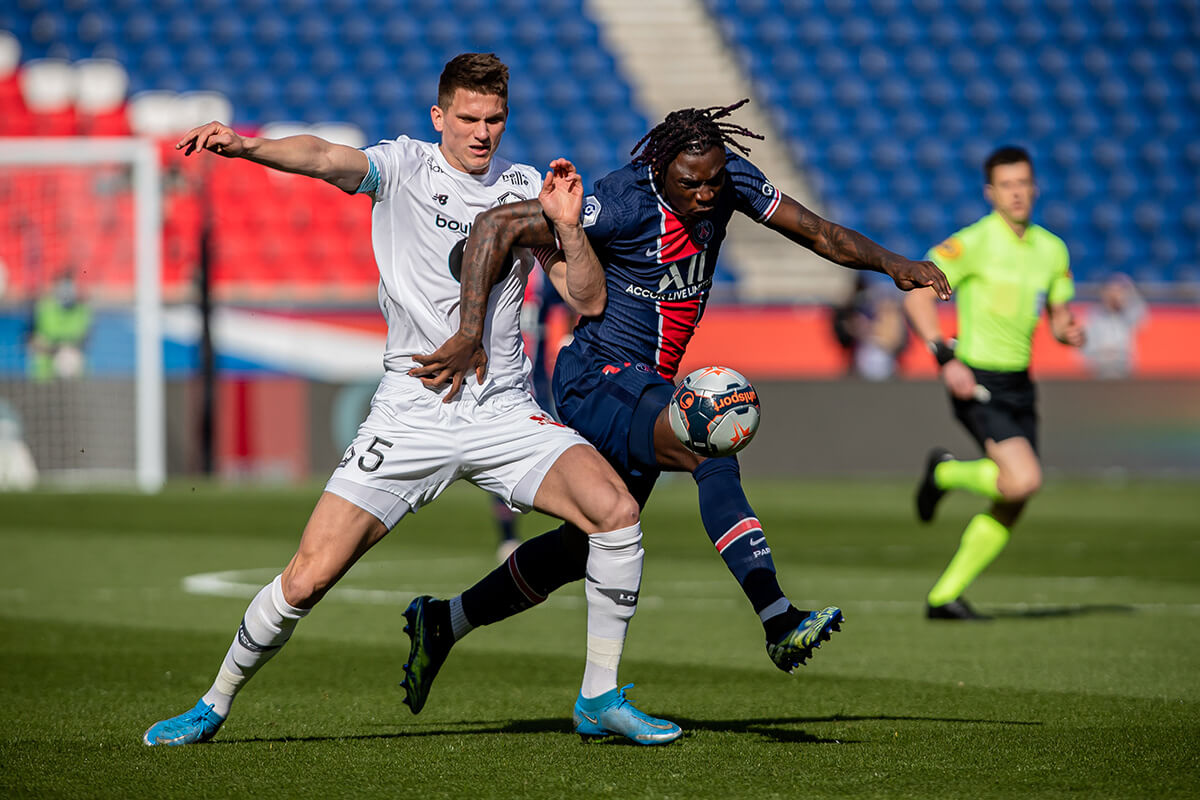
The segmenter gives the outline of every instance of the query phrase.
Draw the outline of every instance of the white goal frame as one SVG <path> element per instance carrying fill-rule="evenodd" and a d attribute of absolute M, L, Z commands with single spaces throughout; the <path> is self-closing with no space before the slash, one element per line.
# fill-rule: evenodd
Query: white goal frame
<path fill-rule="evenodd" d="M 152 140 L 133 137 L 66 137 L 46 138 L 0 137 L 0 166 L 37 166 L 111 164 L 126 164 L 131 167 L 134 208 L 133 244 L 135 293 L 134 310 L 136 336 L 135 401 L 135 475 L 138 488 L 146 492 L 156 492 L 164 486 L 166 474 L 165 386 L 162 343 L 162 182 L 157 145 Z"/>

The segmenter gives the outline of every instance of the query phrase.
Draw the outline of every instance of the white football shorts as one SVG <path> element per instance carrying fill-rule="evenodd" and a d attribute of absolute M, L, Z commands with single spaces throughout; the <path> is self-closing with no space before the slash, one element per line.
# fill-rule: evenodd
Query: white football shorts
<path fill-rule="evenodd" d="M 479 405 L 464 392 L 455 402 L 442 403 L 442 396 L 427 389 L 415 377 L 386 373 L 372 400 L 370 412 L 324 488 L 378 517 L 390 530 L 405 514 L 434 500 L 455 480 L 465 479 L 500 498 L 515 510 L 530 510 L 540 484 L 558 457 L 571 446 L 588 443 L 578 432 L 554 421 L 526 391 L 512 390 L 490 397 Z"/>

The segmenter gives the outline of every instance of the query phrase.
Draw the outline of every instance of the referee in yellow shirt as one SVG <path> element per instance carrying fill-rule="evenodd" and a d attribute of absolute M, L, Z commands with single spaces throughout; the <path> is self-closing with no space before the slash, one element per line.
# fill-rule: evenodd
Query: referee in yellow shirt
<path fill-rule="evenodd" d="M 964 489 L 991 499 L 991 508 L 970 519 L 954 557 L 927 597 L 929 619 L 969 620 L 986 619 L 963 600 L 962 593 L 1006 546 L 1012 528 L 1028 500 L 1042 485 L 1042 473 L 1037 451 L 1036 391 L 1028 373 L 1032 336 L 1044 306 L 1052 333 L 1061 343 L 1079 347 L 1085 336 L 1066 304 L 1074 295 L 1067 248 L 1060 238 L 1029 221 L 1037 192 L 1030 154 L 1018 147 L 1004 147 L 991 154 L 984 164 L 985 194 L 994 211 L 944 241 L 928 254 L 950 280 L 957 300 L 958 342 L 945 338 L 939 323 L 934 293 L 926 287 L 907 294 L 904 306 L 914 329 L 928 344 L 940 366 L 942 379 L 950 395 L 955 415 L 984 451 L 985 457 L 975 460 L 958 460 L 942 447 L 931 450 L 916 499 L 918 517 L 924 522 L 932 520 L 938 500 L 950 489 Z"/>

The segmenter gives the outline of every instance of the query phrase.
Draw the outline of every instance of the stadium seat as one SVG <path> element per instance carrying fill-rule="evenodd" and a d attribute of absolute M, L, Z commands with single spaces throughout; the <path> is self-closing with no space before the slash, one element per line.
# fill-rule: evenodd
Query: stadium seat
<path fill-rule="evenodd" d="M 74 106 L 77 90 L 76 74 L 70 62 L 64 59 L 46 58 L 25 62 L 19 73 L 18 80 L 25 106 L 32 114 L 33 127 L 31 132 L 35 135 L 52 136 L 62 136 L 73 135 L 77 132 Z"/>

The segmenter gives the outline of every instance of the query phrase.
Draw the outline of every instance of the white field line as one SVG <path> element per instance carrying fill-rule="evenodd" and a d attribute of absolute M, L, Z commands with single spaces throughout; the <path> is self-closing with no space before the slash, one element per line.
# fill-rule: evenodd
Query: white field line
<path fill-rule="evenodd" d="M 234 598 L 252 598 L 276 573 L 272 567 L 195 574 L 185 577 L 181 583 L 187 593 Z M 450 595 L 466 587 L 431 585 L 420 586 L 402 586 L 392 589 L 363 589 L 343 586 L 332 589 L 325 599 L 354 604 L 405 606 L 416 596 L 422 594 Z M 1200 615 L 1200 603 L 1127 603 L 1109 599 L 1103 602 L 1085 602 L 1073 601 L 1029 603 L 986 603 L 987 609 L 1020 613 L 1056 609 L 1086 609 L 1092 606 L 1122 607 L 1148 613 Z M 638 607 L 645 609 L 661 608 L 666 606 L 692 608 L 730 608 L 739 606 L 743 601 L 727 597 L 670 596 L 641 595 Z M 843 603 L 843 609 L 881 613 L 910 614 L 923 609 L 923 603 L 911 600 L 863 599 Z M 581 593 L 568 590 L 550 596 L 546 606 L 564 609 L 579 609 L 587 605 Z M 1048 579 L 1055 585 L 1096 586 L 1108 580 L 1094 577 Z M 663 582 L 665 588 L 681 588 L 694 591 L 701 582 L 685 581 L 678 584 Z M 438 563 L 467 562 L 476 563 L 477 559 L 437 559 Z"/>

